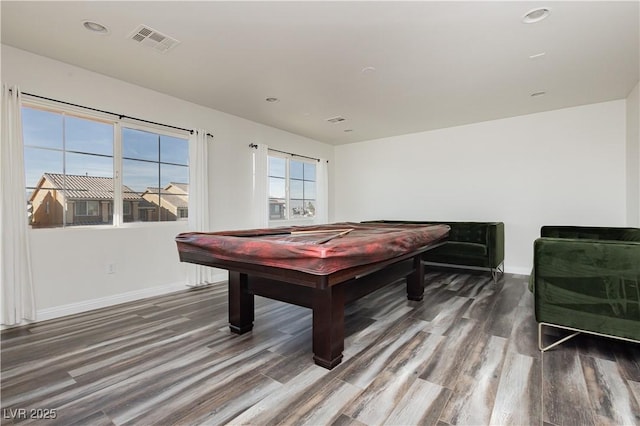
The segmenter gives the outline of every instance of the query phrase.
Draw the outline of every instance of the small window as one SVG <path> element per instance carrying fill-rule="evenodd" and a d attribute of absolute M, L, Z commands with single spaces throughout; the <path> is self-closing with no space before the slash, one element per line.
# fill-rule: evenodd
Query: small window
<path fill-rule="evenodd" d="M 100 202 L 92 200 L 93 201 L 77 201 L 74 203 L 75 209 L 75 216 L 100 216 Z"/>
<path fill-rule="evenodd" d="M 315 217 L 316 211 L 316 163 L 303 161 L 269 155 L 269 220 L 279 220 L 309 218 Z"/>
<path fill-rule="evenodd" d="M 290 160 L 290 188 L 291 218 L 300 218 L 305 217 L 310 218 L 315 217 L 316 191 L 316 164 L 298 161 Z"/>

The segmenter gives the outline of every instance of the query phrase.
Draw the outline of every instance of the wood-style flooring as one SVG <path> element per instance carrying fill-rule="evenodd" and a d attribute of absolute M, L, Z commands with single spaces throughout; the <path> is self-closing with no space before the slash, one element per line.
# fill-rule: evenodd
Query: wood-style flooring
<path fill-rule="evenodd" d="M 640 425 L 640 345 L 603 338 L 580 336 L 542 355 L 537 348 L 537 330 L 533 315 L 533 299 L 526 287 L 527 277 L 507 274 L 495 286 L 486 272 L 428 269 L 424 301 L 407 301 L 404 281 L 394 283 L 347 306 L 344 361 L 330 372 L 313 364 L 311 346 L 311 310 L 257 297 L 254 331 L 241 336 L 230 333 L 227 324 L 227 284 L 219 284 L 3 331 L 1 343 L 2 424 L 129 425 L 253 424 L 258 425 L 494 425 Z M 47 415 L 56 419 L 37 419 Z"/>

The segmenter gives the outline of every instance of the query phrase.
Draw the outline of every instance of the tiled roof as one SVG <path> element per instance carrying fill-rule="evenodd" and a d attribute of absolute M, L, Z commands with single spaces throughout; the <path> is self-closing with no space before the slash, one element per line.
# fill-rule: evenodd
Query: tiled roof
<path fill-rule="evenodd" d="M 156 209 L 158 206 L 155 204 L 149 201 L 144 199 L 145 198 L 140 198 L 138 201 L 138 209 Z"/>
<path fill-rule="evenodd" d="M 167 194 L 169 195 L 162 194 L 161 202 L 164 203 L 165 201 L 169 203 L 178 208 L 188 208 L 188 201 L 184 196 L 173 194 Z"/>
<path fill-rule="evenodd" d="M 68 199 L 99 199 L 108 200 L 113 199 L 114 193 L 114 185 L 113 178 L 76 175 L 68 175 L 50 173 L 43 174 L 56 190 L 64 190 L 65 197 Z M 124 185 L 123 186 L 123 199 L 130 201 L 139 201 L 143 198 L 136 192 Z"/>
<path fill-rule="evenodd" d="M 176 188 L 185 195 L 188 195 L 189 188 L 189 184 L 185 183 L 181 183 L 171 182 L 167 188 L 168 188 L 171 186 L 175 188 Z M 176 192 L 178 191 L 173 191 Z"/>
<path fill-rule="evenodd" d="M 162 189 L 155 187 L 148 187 L 143 195 L 153 195 L 157 196 L 159 193 L 161 198 L 161 203 L 166 202 L 178 208 L 188 208 L 188 196 L 186 195 L 186 191 L 184 195 L 170 192 L 167 191 L 166 188 Z M 188 184 L 180 184 L 185 186 L 188 190 Z M 172 185 L 176 184 L 169 184 Z"/>

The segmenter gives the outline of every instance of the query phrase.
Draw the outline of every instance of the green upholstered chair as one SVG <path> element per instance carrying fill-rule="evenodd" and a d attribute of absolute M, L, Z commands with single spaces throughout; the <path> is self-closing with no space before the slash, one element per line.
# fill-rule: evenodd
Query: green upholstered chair
<path fill-rule="evenodd" d="M 485 268 L 490 271 L 495 282 L 504 272 L 504 222 L 432 222 L 445 224 L 451 227 L 447 243 L 441 246 L 428 251 L 423 256 L 424 261 L 433 263 L 469 267 Z"/>
<path fill-rule="evenodd" d="M 461 267 L 470 267 L 486 269 L 490 271 L 495 283 L 504 272 L 504 222 L 463 222 L 441 221 L 413 221 L 391 220 L 379 220 L 370 222 L 388 223 L 437 224 L 444 224 L 449 225 L 451 229 L 446 243 L 426 252 L 423 256 L 424 262 Z"/>
<path fill-rule="evenodd" d="M 640 228 L 557 226 L 544 226 L 541 230 L 541 237 L 534 241 L 534 261 L 529 287 L 534 293 L 535 315 L 538 326 L 539 347 L 541 351 L 547 350 L 582 332 L 640 343 Z M 569 330 L 573 333 L 547 346 L 542 345 L 543 325 Z"/>

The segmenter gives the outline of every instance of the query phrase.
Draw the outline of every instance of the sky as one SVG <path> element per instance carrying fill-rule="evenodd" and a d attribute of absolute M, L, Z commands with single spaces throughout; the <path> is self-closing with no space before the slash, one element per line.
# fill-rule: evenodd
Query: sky
<path fill-rule="evenodd" d="M 113 123 L 86 119 L 51 111 L 23 107 L 22 112 L 25 152 L 25 171 L 27 192 L 31 193 L 44 173 L 93 176 L 113 178 L 114 174 L 114 152 L 116 128 Z M 166 187 L 171 182 L 188 183 L 189 178 L 188 159 L 189 161 L 188 140 L 122 126 L 122 160 L 121 167 L 122 183 L 136 192 L 141 193 L 150 188 Z M 291 208 L 300 208 L 316 198 L 316 164 L 288 159 L 289 185 Z M 270 198 L 286 199 L 287 158 L 269 156 Z"/>
<path fill-rule="evenodd" d="M 114 124 L 101 122 L 23 106 L 22 113 L 25 152 L 25 174 L 28 191 L 36 185 L 44 173 L 61 173 L 105 177 L 114 177 Z M 122 128 L 122 151 L 123 155 L 122 168 L 123 184 L 137 192 L 143 192 L 148 187 L 165 187 L 169 182 L 188 183 L 188 140 L 129 128 Z"/>
<path fill-rule="evenodd" d="M 289 160 L 290 188 L 290 199 L 297 199 L 314 200 L 316 197 L 316 188 L 315 184 L 316 176 L 316 165 L 309 163 L 293 160 Z M 286 159 L 281 157 L 269 156 L 269 197 L 283 199 L 286 197 Z"/>

